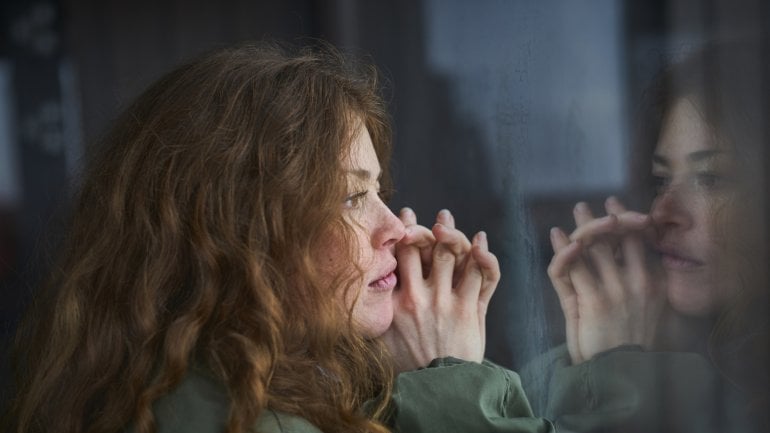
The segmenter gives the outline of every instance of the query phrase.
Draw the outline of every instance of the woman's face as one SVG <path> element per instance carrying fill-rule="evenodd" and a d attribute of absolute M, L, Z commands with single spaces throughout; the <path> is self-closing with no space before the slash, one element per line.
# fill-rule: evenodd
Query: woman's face
<path fill-rule="evenodd" d="M 685 315 L 703 317 L 717 313 L 736 293 L 738 280 L 734 265 L 736 258 L 727 246 L 733 243 L 736 232 L 736 210 L 734 204 L 737 193 L 737 169 L 733 153 L 718 142 L 695 107 L 688 99 L 683 98 L 676 101 L 664 122 L 653 158 L 652 173 L 657 182 L 658 190 L 650 211 L 656 230 L 655 248 L 660 253 L 666 281 L 669 302 L 673 309 Z"/>
<path fill-rule="evenodd" d="M 343 160 L 343 168 L 347 177 L 348 193 L 342 203 L 344 216 L 355 231 L 354 239 L 358 248 L 357 265 L 364 271 L 363 280 L 355 283 L 344 301 L 348 307 L 353 301 L 353 320 L 368 337 L 375 337 L 381 335 L 389 328 L 393 318 L 392 292 L 397 283 L 396 271 L 395 245 L 404 235 L 405 227 L 381 199 L 379 180 L 381 168 L 368 131 L 359 121 L 356 134 L 349 153 Z M 323 258 L 331 272 L 344 272 L 351 269 L 350 259 L 342 249 L 329 245 Z"/>

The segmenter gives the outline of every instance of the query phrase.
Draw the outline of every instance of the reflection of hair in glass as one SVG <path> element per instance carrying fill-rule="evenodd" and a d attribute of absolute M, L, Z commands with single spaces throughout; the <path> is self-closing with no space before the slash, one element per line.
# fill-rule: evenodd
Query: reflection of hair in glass
<path fill-rule="evenodd" d="M 653 186 L 654 180 L 650 176 L 651 157 L 667 115 L 678 100 L 685 98 L 693 104 L 719 144 L 732 151 L 738 166 L 737 192 L 726 208 L 714 210 L 723 221 L 719 235 L 737 263 L 735 279 L 740 286 L 739 295 L 732 299 L 718 318 L 710 336 L 709 349 L 712 359 L 725 375 L 755 396 L 756 414 L 766 413 L 770 388 L 770 357 L 767 352 L 770 341 L 768 321 L 770 288 L 766 271 L 770 241 L 767 218 L 770 213 L 770 152 L 767 148 L 770 136 L 770 59 L 765 41 L 742 40 L 709 44 L 661 73 L 645 95 L 634 158 L 640 165 L 635 169 L 645 184 Z M 646 195 L 649 199 L 653 192 L 647 189 Z"/>
<path fill-rule="evenodd" d="M 205 367 L 228 388 L 232 408 L 228 431 L 243 431 L 265 407 L 303 417 L 325 431 L 379 431 L 385 429 L 360 413 L 360 404 L 380 391 L 390 393 L 391 373 L 378 342 L 367 341 L 351 329 L 349 315 L 330 294 L 340 286 L 324 284 L 310 255 L 324 232 L 335 227 L 346 233 L 347 251 L 353 251 L 351 229 L 341 220 L 341 200 L 347 188 L 341 169 L 341 157 L 350 145 L 353 119 L 361 119 L 368 129 L 384 170 L 382 182 L 387 191 L 390 129 L 372 68 L 355 65 L 327 46 L 300 50 L 264 43 L 213 52 L 164 76 L 133 103 L 118 120 L 86 170 L 73 216 L 70 235 L 56 270 L 19 336 L 20 397 L 13 410 L 11 424 L 24 431 L 119 431 L 131 420 L 139 433 L 152 430 L 151 403 L 174 388 L 190 368 Z M 351 279 L 344 275 L 334 282 L 350 289 Z M 376 407 L 375 420 L 385 408 Z"/>

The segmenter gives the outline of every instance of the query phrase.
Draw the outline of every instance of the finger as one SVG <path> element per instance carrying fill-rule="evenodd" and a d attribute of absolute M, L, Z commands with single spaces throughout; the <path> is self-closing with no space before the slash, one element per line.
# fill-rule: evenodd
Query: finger
<path fill-rule="evenodd" d="M 412 246 L 418 248 L 419 257 L 422 267 L 422 272 L 423 278 L 427 278 L 430 272 L 433 250 L 436 240 L 432 231 L 426 227 L 414 224 L 416 225 L 407 226 L 405 232 L 405 236 L 400 240 L 399 244 Z"/>
<path fill-rule="evenodd" d="M 562 305 L 566 299 L 574 294 L 575 290 L 570 277 L 569 272 L 578 260 L 582 251 L 580 242 L 570 242 L 567 237 L 561 229 L 555 227 L 550 230 L 550 238 L 553 249 L 555 253 L 547 269 L 547 273 L 555 289 Z"/>
<path fill-rule="evenodd" d="M 455 228 L 455 221 L 454 217 L 448 209 L 442 209 L 437 215 L 436 222 L 451 228 Z"/>
<path fill-rule="evenodd" d="M 624 288 L 622 282 L 622 278 L 616 261 L 613 247 L 604 234 L 617 232 L 618 222 L 617 216 L 611 214 L 601 218 L 595 218 L 586 203 L 580 201 L 573 211 L 576 223 L 579 227 L 569 236 L 573 240 L 580 240 L 592 266 L 598 274 L 598 282 L 585 262 L 577 261 L 570 274 L 573 284 L 581 296 L 581 288 L 592 293 L 588 296 L 594 296 L 596 290 L 603 288 L 616 299 L 622 296 Z"/>
<path fill-rule="evenodd" d="M 646 252 L 643 240 L 641 234 L 631 234 L 622 239 L 621 246 L 625 268 L 629 281 L 636 283 L 629 286 L 633 289 L 646 287 L 645 282 L 649 280 L 649 272 L 646 259 Z M 641 293 L 635 293 L 638 295 Z"/>
<path fill-rule="evenodd" d="M 575 220 L 576 226 L 579 227 L 589 222 L 594 219 L 593 214 L 587 203 L 583 202 L 578 202 L 573 209 L 573 216 Z"/>
<path fill-rule="evenodd" d="M 571 242 L 561 229 L 555 227 L 550 230 L 550 239 L 555 254 L 548 267 L 548 275 L 557 294 L 565 319 L 566 341 L 571 358 L 574 363 L 582 362 L 582 358 L 580 354 L 578 336 L 578 317 L 576 293 L 569 276 L 570 266 L 580 257 L 581 249 L 580 242 Z"/>
<path fill-rule="evenodd" d="M 627 210 L 625 206 L 614 196 L 609 196 L 605 202 L 605 209 L 608 214 L 615 215 L 618 219 L 618 226 L 619 232 L 626 233 L 632 231 L 640 231 L 645 229 L 652 224 L 651 217 L 647 214 Z"/>
<path fill-rule="evenodd" d="M 603 286 L 617 289 L 620 277 L 614 258 L 613 248 L 599 235 L 614 231 L 617 226 L 617 216 L 611 215 L 600 218 L 594 218 L 593 214 L 585 202 L 578 202 L 573 210 L 573 214 L 577 227 L 576 231 L 572 233 L 570 237 L 573 241 L 580 240 L 591 260 L 591 264 L 598 271 L 600 279 L 604 282 Z M 588 267 L 578 262 L 573 268 L 571 276 L 576 277 L 581 282 L 580 287 L 592 287 L 595 291 L 598 287 Z M 573 284 L 578 282 L 573 280 Z"/>
<path fill-rule="evenodd" d="M 401 289 L 414 287 L 419 284 L 424 280 L 423 269 L 420 253 L 421 249 L 415 246 L 399 242 L 396 246 L 396 257 L 399 275 L 399 286 Z M 405 232 L 408 234 L 418 226 L 412 226 L 406 227 Z"/>
<path fill-rule="evenodd" d="M 624 297 L 626 288 L 623 278 L 621 269 L 613 249 L 607 241 L 603 240 L 598 240 L 591 245 L 584 248 L 590 260 L 591 264 L 598 274 L 598 284 L 592 283 L 594 290 L 602 289 L 614 300 L 620 300 Z"/>
<path fill-rule="evenodd" d="M 615 233 L 617 229 L 618 220 L 616 216 L 608 215 L 608 216 L 597 218 L 593 218 L 589 220 L 584 220 L 569 236 L 570 241 L 576 241 L 580 240 L 584 245 L 588 245 L 592 244 L 595 238 L 606 234 Z"/>
<path fill-rule="evenodd" d="M 420 258 L 423 268 L 423 275 L 426 279 L 430 273 L 432 265 L 435 242 L 429 246 L 425 248 L 420 248 Z"/>
<path fill-rule="evenodd" d="M 617 198 L 613 196 L 609 196 L 605 201 L 605 209 L 608 214 L 612 214 L 617 215 L 621 214 L 627 211 L 625 207 Z"/>
<path fill-rule="evenodd" d="M 467 261 L 461 272 L 454 292 L 461 298 L 468 302 L 478 302 L 480 295 L 483 281 L 483 277 L 480 265 L 474 258 L 472 253 L 471 257 Z M 478 249 L 475 243 L 472 251 L 476 251 Z"/>
<path fill-rule="evenodd" d="M 621 234 L 632 232 L 638 232 L 644 230 L 651 225 L 652 221 L 651 217 L 647 214 L 631 211 L 625 211 L 614 215 L 617 219 L 616 233 Z"/>
<path fill-rule="evenodd" d="M 633 233 L 630 233 L 623 237 L 621 244 L 624 266 L 628 276 L 628 280 L 637 283 L 629 285 L 631 290 L 636 290 L 647 286 L 644 282 L 648 281 L 648 270 L 646 260 L 646 254 L 643 239 L 643 234 L 641 229 Z M 621 202 L 615 197 L 609 197 L 605 203 L 605 207 L 608 213 L 623 215 L 629 213 Z M 646 217 L 646 224 L 641 227 L 643 229 L 651 224 L 651 220 L 648 215 L 638 214 Z M 643 293 L 635 293 L 638 295 L 643 295 Z"/>
<path fill-rule="evenodd" d="M 596 242 L 596 239 L 600 234 L 614 231 L 617 224 L 617 218 L 613 215 L 608 215 L 607 217 L 595 218 L 589 206 L 584 202 L 578 202 L 573 210 L 573 213 L 577 228 L 570 236 L 571 240 L 580 240 L 589 252 L 603 254 L 607 253 L 608 248 L 611 254 L 611 248 L 605 243 Z"/>
<path fill-rule="evenodd" d="M 429 276 L 428 278 L 431 286 L 438 289 L 436 295 L 437 296 L 445 295 L 451 291 L 456 257 L 447 244 L 439 241 L 438 240 L 433 249 L 432 263 Z M 433 233 L 437 236 L 437 240 L 441 238 L 443 232 L 449 230 L 444 226 L 437 223 L 433 228 Z"/>
<path fill-rule="evenodd" d="M 408 231 L 400 242 L 407 245 L 412 245 L 419 248 L 420 260 L 422 264 L 422 272 L 423 276 L 429 275 L 432 258 L 433 246 L 435 243 L 435 238 L 430 230 L 426 227 L 418 225 L 416 215 L 411 208 L 405 207 L 401 210 L 399 217 L 406 228 L 411 226 L 418 227 L 412 231 Z"/>
<path fill-rule="evenodd" d="M 488 250 L 488 241 L 486 233 L 482 231 L 478 233 L 474 238 L 474 245 L 471 254 L 472 259 L 478 266 L 481 272 L 482 277 L 482 281 L 479 294 L 479 303 L 484 306 L 484 315 L 486 312 L 486 308 L 498 285 L 501 275 L 498 258 Z"/>
<path fill-rule="evenodd" d="M 471 243 L 465 235 L 465 234 L 458 230 L 440 223 L 438 223 L 434 226 L 432 231 L 435 237 L 437 243 L 444 245 L 456 258 L 458 263 L 471 249 Z"/>
<path fill-rule="evenodd" d="M 564 233 L 559 228 L 551 230 L 552 245 L 568 245 L 555 254 L 549 267 L 549 277 L 552 273 L 556 280 L 554 284 L 558 291 L 557 283 L 565 290 L 572 287 L 575 293 L 587 301 L 597 296 L 597 283 L 590 269 L 582 258 L 580 253 L 586 250 L 581 239 L 571 243 Z M 587 216 L 591 215 L 586 203 L 579 203 L 576 207 L 576 222 L 583 225 L 588 221 Z M 565 291 L 565 295 L 569 296 L 569 292 Z"/>
<path fill-rule="evenodd" d="M 437 242 L 445 245 L 455 256 L 452 286 L 454 288 L 459 281 L 460 276 L 463 272 L 471 249 L 471 243 L 467 238 L 464 233 L 456 229 L 437 223 L 434 227 L 434 233 Z"/>
<path fill-rule="evenodd" d="M 496 257 L 488 249 L 487 234 L 483 231 L 476 234 L 473 239 L 473 245 L 468 263 L 475 263 L 481 274 L 481 279 L 478 294 L 472 292 L 469 293 L 471 301 L 475 295 L 477 298 L 477 317 L 479 330 L 482 341 L 485 341 L 486 335 L 486 317 L 489 303 L 498 285 L 500 278 L 500 272 L 499 263 Z M 475 280 L 473 284 L 478 284 Z"/>
<path fill-rule="evenodd" d="M 399 242 L 400 244 L 407 245 L 422 249 L 427 248 L 431 248 L 436 241 L 436 239 L 432 231 L 426 227 L 416 224 L 408 225 L 403 238 Z"/>
<path fill-rule="evenodd" d="M 618 214 L 612 214 L 585 222 L 574 230 L 570 235 L 570 239 L 573 241 L 581 240 L 585 245 L 589 245 L 593 243 L 595 238 L 610 234 L 615 235 L 621 235 L 635 231 L 641 231 L 648 227 L 651 223 L 651 219 L 648 215 L 636 212 L 628 211 Z"/>
<path fill-rule="evenodd" d="M 549 232 L 551 245 L 554 253 L 557 253 L 563 248 L 570 244 L 570 239 L 564 234 L 563 230 L 558 227 L 552 227 Z"/>
<path fill-rule="evenodd" d="M 404 225 L 407 226 L 417 224 L 417 220 L 415 212 L 409 207 L 405 207 L 400 210 L 399 217 Z"/>
<path fill-rule="evenodd" d="M 593 273 L 580 253 L 569 271 L 569 278 L 576 294 L 581 299 L 581 303 L 586 303 L 597 304 L 601 296 L 599 285 Z M 583 249 L 582 244 L 578 243 L 579 248 Z"/>
<path fill-rule="evenodd" d="M 454 216 L 447 210 L 443 209 L 437 216 L 437 221 L 445 227 L 451 229 L 450 231 L 453 235 L 451 240 L 447 239 L 447 242 L 453 243 L 450 247 L 455 257 L 455 273 L 453 279 L 453 288 L 458 283 L 459 277 L 462 273 L 465 267 L 471 247 L 471 243 L 463 233 L 456 229 Z"/>

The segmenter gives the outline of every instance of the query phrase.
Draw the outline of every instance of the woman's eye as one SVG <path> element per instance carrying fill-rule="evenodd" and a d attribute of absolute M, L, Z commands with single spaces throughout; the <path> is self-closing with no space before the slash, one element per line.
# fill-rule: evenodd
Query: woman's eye
<path fill-rule="evenodd" d="M 666 176 L 654 175 L 652 177 L 652 185 L 654 189 L 657 193 L 660 193 L 666 189 L 670 184 L 670 177 Z"/>
<path fill-rule="evenodd" d="M 695 182 L 698 187 L 709 189 L 713 189 L 719 187 L 722 183 L 722 176 L 712 173 L 698 173 L 695 177 Z"/>
<path fill-rule="evenodd" d="M 380 198 L 384 203 L 388 203 L 392 197 L 393 195 L 393 190 L 389 189 L 379 189 L 377 193 Z"/>
<path fill-rule="evenodd" d="M 360 207 L 365 197 L 366 197 L 367 191 L 357 192 L 352 194 L 345 198 L 343 205 L 344 208 L 353 209 Z"/>

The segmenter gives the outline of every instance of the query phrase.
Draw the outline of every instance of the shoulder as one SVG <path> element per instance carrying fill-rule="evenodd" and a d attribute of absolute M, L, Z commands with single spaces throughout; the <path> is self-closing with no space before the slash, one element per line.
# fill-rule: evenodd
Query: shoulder
<path fill-rule="evenodd" d="M 254 427 L 254 430 L 263 433 L 321 433 L 323 432 L 303 418 L 274 411 L 270 410 L 266 410 L 259 417 Z"/>
<path fill-rule="evenodd" d="M 154 403 L 153 408 L 158 433 L 163 433 L 181 431 L 196 433 L 224 431 L 229 411 L 229 399 L 225 388 L 216 380 L 208 375 L 196 370 L 191 370 L 174 390 L 161 398 Z"/>
<path fill-rule="evenodd" d="M 155 404 L 153 410 L 155 415 L 158 433 L 167 433 L 183 431 L 189 433 L 218 433 L 225 431 L 229 410 L 229 399 L 225 387 L 217 380 L 204 372 L 197 370 L 191 370 L 180 385 L 167 395 L 158 400 Z M 262 412 L 252 429 L 261 433 L 321 433 L 321 431 L 304 419 L 299 417 L 278 412 L 269 409 Z"/>

